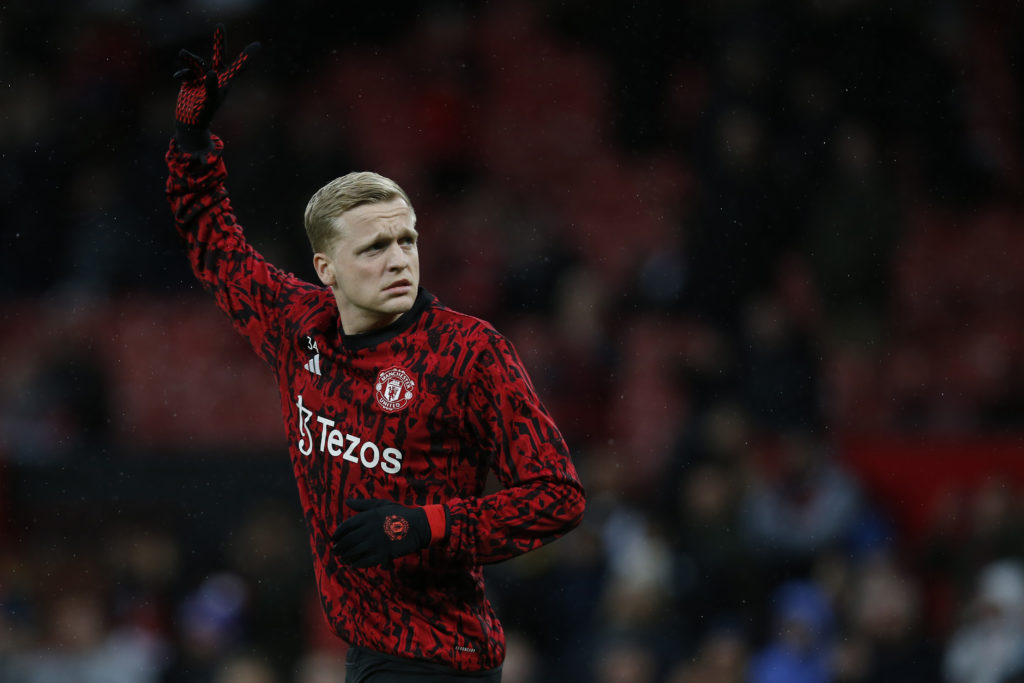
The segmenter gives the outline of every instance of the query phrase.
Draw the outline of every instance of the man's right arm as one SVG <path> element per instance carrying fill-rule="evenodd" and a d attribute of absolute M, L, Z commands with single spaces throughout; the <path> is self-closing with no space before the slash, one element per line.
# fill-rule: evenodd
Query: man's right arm
<path fill-rule="evenodd" d="M 272 364 L 279 344 L 278 320 L 283 288 L 294 289 L 310 286 L 270 265 L 247 243 L 234 215 L 226 187 L 227 172 L 222 157 L 224 143 L 210 132 L 210 125 L 216 112 L 223 103 L 233 82 L 259 50 L 259 43 L 250 43 L 230 64 L 224 59 L 224 26 L 218 25 L 214 32 L 210 63 L 185 49 L 178 52 L 182 68 L 174 75 L 180 82 L 175 111 L 175 135 L 166 156 L 169 172 L 166 190 L 179 233 L 185 241 L 193 271 L 205 289 L 214 294 L 217 304 L 231 319 L 235 327 L 265 361 Z"/>
<path fill-rule="evenodd" d="M 212 135 L 208 149 L 191 152 L 185 151 L 177 140 L 172 140 L 166 156 L 169 173 L 166 188 L 166 194 L 174 215 L 177 230 L 186 243 L 190 266 L 203 287 L 214 295 L 217 304 L 231 319 L 234 326 L 247 340 L 260 357 L 271 364 L 277 348 L 277 316 L 282 288 L 298 285 L 298 281 L 270 264 L 248 244 L 232 210 L 226 184 L 227 171 L 222 158 L 223 142 Z"/>

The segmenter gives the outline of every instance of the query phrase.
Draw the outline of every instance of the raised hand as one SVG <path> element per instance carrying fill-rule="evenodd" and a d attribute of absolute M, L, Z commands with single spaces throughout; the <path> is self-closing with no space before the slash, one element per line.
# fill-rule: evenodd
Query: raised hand
<path fill-rule="evenodd" d="M 176 138 L 182 146 L 190 151 L 205 148 L 209 140 L 209 127 L 215 113 L 223 102 L 235 77 L 242 72 L 261 45 L 257 42 L 250 43 L 229 65 L 224 66 L 224 26 L 218 23 L 214 32 L 211 64 L 209 68 L 202 58 L 184 49 L 178 54 L 182 67 L 173 76 L 181 81 L 175 110 Z"/>

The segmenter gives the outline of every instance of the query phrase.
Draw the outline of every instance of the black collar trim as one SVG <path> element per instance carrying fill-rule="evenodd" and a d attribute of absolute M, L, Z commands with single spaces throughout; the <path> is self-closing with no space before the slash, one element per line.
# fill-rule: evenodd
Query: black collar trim
<path fill-rule="evenodd" d="M 339 331 L 342 342 L 348 350 L 359 350 L 369 348 L 390 340 L 413 326 L 427 307 L 434 301 L 436 297 L 420 286 L 418 290 L 417 297 L 412 307 L 393 322 L 383 327 L 359 334 L 347 335 L 340 329 L 340 319 L 339 323 Z"/>

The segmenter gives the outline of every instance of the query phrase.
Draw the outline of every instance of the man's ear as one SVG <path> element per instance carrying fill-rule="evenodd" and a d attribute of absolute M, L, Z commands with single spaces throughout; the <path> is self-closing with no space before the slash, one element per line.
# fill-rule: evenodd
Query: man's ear
<path fill-rule="evenodd" d="M 336 279 L 333 265 L 325 254 L 321 253 L 315 253 L 313 257 L 313 266 L 320 280 L 324 285 L 332 287 L 336 285 Z"/>

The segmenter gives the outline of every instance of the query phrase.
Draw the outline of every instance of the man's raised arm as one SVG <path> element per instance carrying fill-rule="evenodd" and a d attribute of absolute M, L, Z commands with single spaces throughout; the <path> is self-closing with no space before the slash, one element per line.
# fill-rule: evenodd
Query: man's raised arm
<path fill-rule="evenodd" d="M 180 84 L 175 111 L 175 133 L 166 155 L 169 174 L 166 186 L 166 194 L 174 215 L 177 230 L 186 243 L 191 268 L 203 287 L 214 295 L 218 305 L 231 319 L 234 326 L 265 361 L 272 364 L 277 346 L 277 312 L 282 288 L 296 289 L 309 286 L 265 261 L 247 242 L 233 212 L 226 186 L 227 171 L 222 158 L 223 142 L 210 132 L 210 124 L 216 111 L 224 101 L 233 81 L 243 70 L 259 48 L 259 43 L 251 43 L 229 64 L 224 63 L 224 28 L 218 24 L 214 34 L 211 65 L 185 49 L 178 54 L 183 67 L 175 75 Z"/>

